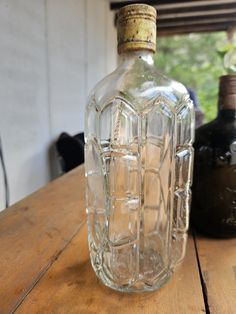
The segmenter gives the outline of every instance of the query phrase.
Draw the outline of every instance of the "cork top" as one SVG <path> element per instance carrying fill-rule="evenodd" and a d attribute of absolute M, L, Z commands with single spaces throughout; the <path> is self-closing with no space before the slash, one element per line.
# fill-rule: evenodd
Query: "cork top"
<path fill-rule="evenodd" d="M 224 75 L 220 77 L 219 88 L 219 108 L 222 109 L 236 109 L 236 75 L 232 74 L 228 74 L 230 75 Z"/>
<path fill-rule="evenodd" d="M 118 29 L 118 53 L 120 54 L 128 51 L 147 50 L 155 52 L 156 50 L 156 10 L 154 7 L 144 4 L 132 4 L 124 7 L 119 10 L 117 23 Z"/>

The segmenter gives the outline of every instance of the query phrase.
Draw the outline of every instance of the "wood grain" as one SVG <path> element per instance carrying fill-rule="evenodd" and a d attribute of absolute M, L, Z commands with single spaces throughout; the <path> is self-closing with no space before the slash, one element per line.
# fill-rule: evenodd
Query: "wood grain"
<path fill-rule="evenodd" d="M 0 214 L 0 250 L 1 254 L 0 263 L 1 274 L 0 287 L 0 313 L 7 313 L 15 309 L 55 260 L 57 259 L 61 252 L 71 240 L 78 230 L 85 218 L 84 199 L 84 168 L 80 167 L 75 170 L 49 184 L 49 185 L 16 204 L 4 212 Z"/>
<path fill-rule="evenodd" d="M 236 239 L 210 239 L 198 236 L 196 240 L 201 269 L 210 313 L 215 314 L 236 314 Z"/>
<path fill-rule="evenodd" d="M 77 313 L 83 314 L 102 313 L 132 313 L 137 314 L 142 313 L 171 313 L 180 314 L 201 313 L 205 312 L 204 304 L 198 272 L 195 251 L 192 238 L 189 239 L 187 253 L 184 263 L 166 285 L 159 290 L 152 293 L 134 294 L 128 294 L 117 292 L 105 287 L 99 282 L 94 273 L 90 264 L 87 245 L 87 233 L 85 224 L 81 230 L 63 252 L 60 257 L 52 266 L 30 294 L 27 297 L 18 309 L 16 313 L 48 313 L 52 314 Z"/>

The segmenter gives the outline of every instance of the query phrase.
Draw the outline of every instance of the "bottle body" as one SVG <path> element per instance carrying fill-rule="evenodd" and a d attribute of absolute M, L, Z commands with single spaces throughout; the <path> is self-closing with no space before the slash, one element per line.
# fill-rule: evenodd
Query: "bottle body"
<path fill-rule="evenodd" d="M 192 224 L 201 232 L 208 235 L 216 237 L 236 237 L 236 110 L 232 109 L 220 109 L 218 117 L 212 122 L 200 128 L 196 131 L 195 150 L 194 176 L 193 187 L 193 197 L 191 217 Z"/>
<path fill-rule="evenodd" d="M 174 267 L 183 259 L 187 238 L 191 177 L 191 169 L 193 154 L 192 146 L 194 125 L 194 111 L 185 88 L 180 84 L 169 80 L 157 73 L 149 54 L 136 53 L 126 56 L 117 70 L 99 84 L 91 94 L 86 113 L 85 152 L 85 157 L 87 188 L 87 207 L 88 235 L 91 261 L 97 275 L 106 285 L 117 290 L 126 291 L 138 291 L 153 290 L 161 286 L 169 277 Z"/>
<path fill-rule="evenodd" d="M 219 84 L 218 116 L 215 120 L 197 130 L 195 144 L 196 153 L 194 167 L 193 198 L 191 216 L 192 224 L 200 231 L 211 236 L 220 237 L 231 237 L 236 236 L 236 75 L 224 75 L 220 77 Z"/>

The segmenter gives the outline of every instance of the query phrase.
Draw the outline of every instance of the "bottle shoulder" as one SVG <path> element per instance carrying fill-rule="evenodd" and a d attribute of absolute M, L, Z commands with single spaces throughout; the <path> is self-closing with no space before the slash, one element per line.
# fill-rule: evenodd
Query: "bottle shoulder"
<path fill-rule="evenodd" d="M 227 147 L 236 141 L 236 119 L 234 120 L 223 120 L 216 118 L 216 119 L 200 127 L 196 130 L 195 139 L 195 143 L 194 145 L 196 149 L 200 149 L 201 147 L 206 146 L 214 148 L 219 147 Z"/>
<path fill-rule="evenodd" d="M 196 134 L 197 138 L 208 137 L 214 136 L 216 134 L 229 134 L 231 133 L 236 135 L 236 119 L 232 119 L 224 120 L 217 118 L 212 121 L 201 126 L 196 130 Z"/>
<path fill-rule="evenodd" d="M 97 106 L 101 108 L 108 102 L 117 97 L 121 97 L 130 103 L 138 110 L 140 110 L 150 102 L 152 102 L 156 99 L 161 96 L 167 99 L 174 106 L 180 104 L 184 97 L 188 97 L 188 90 L 180 83 L 168 78 L 157 70 L 157 68 L 153 65 L 149 65 L 143 62 L 135 63 L 128 67 L 119 67 L 113 72 L 107 76 L 97 84 L 90 94 L 88 105 L 92 101 L 96 103 Z"/>

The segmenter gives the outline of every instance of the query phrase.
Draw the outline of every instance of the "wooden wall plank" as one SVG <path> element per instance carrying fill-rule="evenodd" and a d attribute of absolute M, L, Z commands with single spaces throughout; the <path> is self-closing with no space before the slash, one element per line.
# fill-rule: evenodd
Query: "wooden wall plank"
<path fill-rule="evenodd" d="M 115 19 L 114 12 L 109 10 L 109 7 L 107 7 L 106 12 L 106 62 L 106 74 L 109 74 L 116 69 L 117 65 L 118 54 L 117 51 L 117 31 L 115 25 Z"/>
<path fill-rule="evenodd" d="M 85 0 L 47 0 L 47 28 L 48 50 L 48 63 L 49 97 L 51 132 L 52 141 L 55 140 L 63 131 L 71 133 L 73 135 L 84 130 L 84 110 L 87 98 L 86 79 L 86 39 L 86 19 Z"/>
<path fill-rule="evenodd" d="M 206 290 L 206 294 L 208 302 L 210 313 L 215 314 L 236 314 L 236 239 L 215 239 L 205 238 L 199 235 L 196 240 L 200 265 Z"/>
<path fill-rule="evenodd" d="M 0 263 L 1 274 L 0 287 L 0 313 L 7 313 L 15 308 L 33 287 L 47 269 L 54 261 L 69 242 L 79 228 L 81 223 L 85 220 L 84 197 L 84 168 L 80 167 L 75 170 L 60 178 L 0 214 L 0 250 L 1 254 Z"/>
<path fill-rule="evenodd" d="M 49 179 L 49 167 L 47 150 L 50 139 L 48 108 L 47 81 L 47 69 L 45 49 L 45 2 L 42 0 L 37 1 L 23 0 L 21 2 L 10 0 L 2 0 L 0 3 L 0 56 L 1 60 L 0 65 L 0 130 L 10 190 L 10 199 L 11 203 L 15 202 L 47 183 Z M 0 210 L 5 207 L 0 198 Z M 3 183 L 1 179 L 0 184 L 0 189 L 2 189 Z"/>
<path fill-rule="evenodd" d="M 10 188 L 11 203 L 18 201 L 47 183 L 52 177 L 56 177 L 60 172 L 53 144 L 62 131 L 74 134 L 84 130 L 84 111 L 89 89 L 106 74 L 106 67 L 109 73 L 113 68 L 116 57 L 114 53 L 115 39 L 113 35 L 106 39 L 106 32 L 114 34 L 114 28 L 109 19 L 106 19 L 106 14 L 111 14 L 108 0 L 90 0 L 89 14 L 87 14 L 86 7 L 89 0 L 23 0 L 19 1 L 11 0 L 0 0 L 0 55 L 1 59 L 0 68 L 0 129 Z M 3 177 L 0 170 L 0 210 L 5 208 L 4 200 Z M 108 39 L 112 47 L 107 54 Z M 89 53 L 87 53 L 87 41 L 94 44 L 89 46 Z M 49 164 L 49 146 L 51 164 Z M 89 25 L 89 34 L 86 30 Z M 89 67 L 88 83 L 87 76 Z"/>
<path fill-rule="evenodd" d="M 70 244 L 63 252 L 60 257 L 49 270 L 31 293 L 27 297 L 18 309 L 17 313 L 27 314 L 28 313 L 48 313 L 52 314 L 65 313 L 75 313 L 86 314 L 99 313 L 134 314 L 153 313 L 171 314 L 175 313 L 184 314 L 198 314 L 205 312 L 194 246 L 192 238 L 189 239 L 188 244 L 187 255 L 182 266 L 179 267 L 175 274 L 166 285 L 159 290 L 151 293 L 135 294 L 128 294 L 116 292 L 104 286 L 99 282 L 94 273 L 90 264 L 87 245 L 87 237 L 86 226 L 84 226 Z"/>
<path fill-rule="evenodd" d="M 92 0 L 86 0 L 86 23 L 87 57 L 87 82 L 88 94 L 94 86 L 106 75 L 106 58 L 105 60 L 106 52 L 106 26 L 107 28 L 106 19 L 106 11 L 108 8 L 108 3 L 103 0 L 96 1 Z"/>

